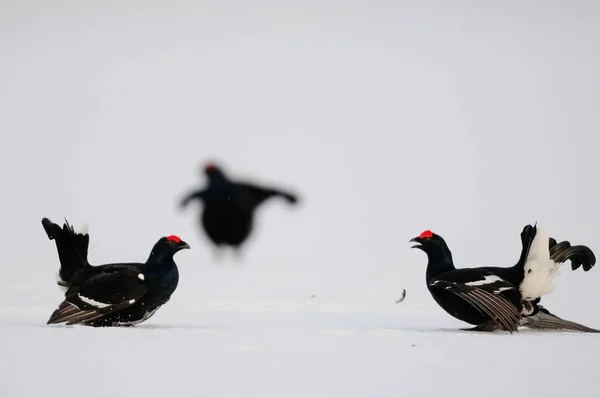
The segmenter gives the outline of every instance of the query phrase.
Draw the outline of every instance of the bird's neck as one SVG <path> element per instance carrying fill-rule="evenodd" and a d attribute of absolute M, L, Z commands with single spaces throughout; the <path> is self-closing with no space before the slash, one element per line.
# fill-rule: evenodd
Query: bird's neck
<path fill-rule="evenodd" d="M 234 190 L 234 185 L 229 182 L 230 181 L 220 179 L 216 181 L 211 181 L 210 185 L 206 188 L 206 192 L 208 196 L 214 197 L 218 197 L 227 196 L 232 194 Z"/>
<path fill-rule="evenodd" d="M 524 276 L 524 266 L 527 260 L 527 258 L 531 244 L 523 243 L 522 248 L 522 250 L 519 259 L 515 265 L 511 267 L 510 268 L 511 272 L 516 276 L 520 276 L 522 280 Z"/>
<path fill-rule="evenodd" d="M 173 259 L 173 255 L 169 253 L 166 254 L 158 252 L 152 251 L 149 256 L 145 264 L 144 263 L 144 268 L 151 270 L 165 270 L 176 266 Z"/>
<path fill-rule="evenodd" d="M 530 247 L 530 243 L 523 242 L 522 246 L 522 250 L 519 259 L 516 264 L 510 267 L 495 267 L 493 272 L 497 275 L 502 278 L 510 281 L 513 283 L 521 283 L 517 281 L 523 281 L 525 276 L 525 271 L 524 266 L 526 262 Z"/>
<path fill-rule="evenodd" d="M 521 262 L 520 260 L 519 262 L 511 267 L 505 267 L 506 271 L 505 272 L 506 276 L 502 275 L 498 275 L 505 278 L 510 278 L 510 280 L 523 280 L 525 276 L 525 271 L 524 267 L 525 261 Z"/>
<path fill-rule="evenodd" d="M 434 277 L 442 273 L 456 269 L 453 262 L 452 255 L 450 251 L 447 247 L 440 247 L 434 249 L 427 252 L 428 258 L 428 263 L 426 273 L 427 282 Z"/>

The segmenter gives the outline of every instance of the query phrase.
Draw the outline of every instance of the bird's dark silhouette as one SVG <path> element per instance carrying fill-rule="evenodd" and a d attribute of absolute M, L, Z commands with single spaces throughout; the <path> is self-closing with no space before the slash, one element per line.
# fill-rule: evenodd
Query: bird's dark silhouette
<path fill-rule="evenodd" d="M 173 259 L 174 254 L 181 250 L 191 248 L 188 244 L 175 235 L 162 237 L 155 243 L 145 263 L 115 263 L 93 266 L 88 261 L 89 234 L 85 231 L 75 232 L 73 228 L 66 220 L 62 227 L 43 217 L 42 224 L 49 239 L 55 241 L 57 249 L 60 265 L 57 275 L 57 283 L 65 292 L 65 298 L 49 318 L 48 324 L 66 323 L 67 325 L 80 324 L 90 326 L 131 326 L 146 321 L 163 305 L 169 301 L 178 284 L 179 278 L 178 268 Z"/>
<path fill-rule="evenodd" d="M 290 204 L 295 204 L 299 201 L 296 194 L 272 187 L 262 186 L 248 182 L 230 179 L 219 166 L 213 163 L 206 163 L 202 170 L 208 181 L 207 185 L 201 189 L 193 191 L 184 196 L 179 205 L 181 210 L 194 200 L 202 201 L 203 205 L 200 220 L 201 227 L 216 249 L 218 254 L 221 247 L 229 246 L 238 252 L 253 230 L 255 212 L 259 206 L 269 199 L 278 197 L 283 199 Z"/>
<path fill-rule="evenodd" d="M 600 331 L 555 316 L 539 304 L 541 297 L 552 290 L 552 283 L 561 264 L 570 260 L 574 270 L 581 266 L 586 272 L 592 268 L 596 260 L 592 251 L 584 245 L 573 246 L 567 241 L 558 243 L 534 226 L 526 225 L 521 232 L 522 249 L 519 259 L 513 267 L 480 267 L 459 269 L 455 268 L 451 252 L 442 237 L 428 230 L 409 241 L 418 243 L 412 248 L 419 248 L 427 254 L 428 262 L 426 273 L 426 281 L 428 289 L 435 301 L 448 313 L 458 319 L 476 326 L 466 330 L 483 331 L 507 330 L 512 333 L 522 326 L 537 329 L 562 329 L 592 332 Z"/>

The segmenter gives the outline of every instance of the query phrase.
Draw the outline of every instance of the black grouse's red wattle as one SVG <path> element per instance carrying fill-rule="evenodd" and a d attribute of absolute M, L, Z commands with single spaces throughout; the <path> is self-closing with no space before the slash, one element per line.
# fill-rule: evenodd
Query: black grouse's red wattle
<path fill-rule="evenodd" d="M 271 187 L 263 187 L 246 182 L 235 181 L 227 177 L 221 168 L 212 163 L 207 163 L 202 169 L 208 180 L 208 185 L 203 189 L 189 193 L 181 201 L 180 208 L 184 208 L 192 200 L 202 201 L 204 205 L 201 216 L 201 225 L 208 237 L 217 248 L 226 245 L 239 249 L 252 232 L 254 215 L 256 209 L 266 200 L 279 196 L 291 204 L 297 204 L 298 198 L 295 194 Z"/>
<path fill-rule="evenodd" d="M 538 304 L 542 295 L 551 292 L 551 283 L 561 263 L 571 260 L 573 270 L 581 266 L 587 271 L 592 268 L 596 261 L 593 252 L 585 246 L 571 246 L 568 241 L 558 243 L 553 239 L 538 231 L 536 226 L 526 225 L 521 233 L 522 249 L 518 262 L 513 267 L 484 267 L 455 269 L 452 255 L 444 239 L 428 230 L 409 241 L 418 243 L 412 248 L 418 248 L 424 251 L 428 257 L 426 276 L 427 287 L 435 301 L 448 313 L 459 320 L 475 325 L 471 330 L 487 331 L 500 330 L 516 331 L 520 325 L 539 329 L 565 329 L 592 332 L 597 330 L 555 316 Z"/>
<path fill-rule="evenodd" d="M 131 326 L 147 320 L 163 305 L 169 301 L 178 284 L 179 274 L 173 257 L 179 250 L 191 248 L 188 244 L 175 235 L 160 238 L 154 245 L 145 263 L 114 263 L 96 266 L 89 264 L 87 257 L 88 253 L 89 237 L 87 231 L 75 232 L 72 226 L 65 222 L 62 227 L 43 217 L 42 224 L 50 240 L 55 240 L 60 263 L 60 267 L 57 276 L 59 286 L 65 290 L 65 299 L 48 319 L 48 324 L 64 323 L 68 325 L 77 324 L 92 326 Z"/>

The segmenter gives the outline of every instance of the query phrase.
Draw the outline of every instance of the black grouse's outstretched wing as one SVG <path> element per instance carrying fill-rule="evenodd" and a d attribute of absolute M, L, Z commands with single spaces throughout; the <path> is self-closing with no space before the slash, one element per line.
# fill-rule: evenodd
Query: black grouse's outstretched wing
<path fill-rule="evenodd" d="M 600 333 L 600 330 L 592 328 L 586 326 L 572 321 L 566 320 L 555 315 L 542 306 L 538 304 L 539 311 L 534 315 L 523 318 L 522 323 L 523 326 L 533 329 L 556 330 L 568 330 L 592 333 Z"/>
<path fill-rule="evenodd" d="M 206 191 L 204 190 L 199 190 L 195 191 L 192 191 L 185 195 L 181 200 L 179 204 L 179 207 L 183 209 L 184 208 L 193 200 L 201 200 L 205 198 L 206 196 Z"/>
<path fill-rule="evenodd" d="M 431 286 L 444 289 L 453 293 L 480 312 L 488 317 L 502 329 L 512 332 L 517 330 L 520 324 L 521 316 L 517 306 L 520 301 L 520 294 L 515 286 L 506 280 L 488 271 L 472 269 L 458 269 L 440 274 L 428 282 Z"/>
<path fill-rule="evenodd" d="M 269 198 L 277 196 L 283 197 L 288 202 L 294 204 L 298 202 L 298 198 L 296 194 L 270 187 L 261 187 L 250 183 L 242 182 L 235 182 L 235 189 L 247 196 L 251 202 L 252 206 L 257 206 Z"/>
<path fill-rule="evenodd" d="M 65 299 L 49 318 L 47 324 L 61 323 L 65 322 L 69 325 L 89 322 L 103 317 L 114 312 L 131 306 L 144 296 L 147 290 L 145 276 L 134 267 L 109 267 L 92 275 L 80 285 L 69 290 Z"/>

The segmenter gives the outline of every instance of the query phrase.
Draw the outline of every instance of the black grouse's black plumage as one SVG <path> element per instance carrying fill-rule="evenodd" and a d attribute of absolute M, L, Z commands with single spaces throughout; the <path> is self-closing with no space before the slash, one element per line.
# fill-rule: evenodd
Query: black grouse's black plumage
<path fill-rule="evenodd" d="M 455 268 L 451 252 L 442 237 L 429 231 L 424 231 L 420 236 L 410 240 L 418 243 L 412 248 L 418 248 L 424 251 L 428 257 L 426 276 L 427 287 L 435 301 L 447 312 L 454 317 L 467 323 L 478 326 L 476 330 L 483 330 L 490 326 L 511 332 L 516 331 L 520 323 L 521 316 L 518 309 L 521 297 L 517 288 L 509 282 L 498 277 L 491 272 L 472 268 L 459 270 Z"/>
<path fill-rule="evenodd" d="M 202 170 L 208 179 L 208 185 L 204 188 L 187 194 L 180 203 L 180 208 L 184 208 L 192 200 L 202 201 L 204 205 L 201 216 L 201 225 L 208 237 L 216 247 L 227 245 L 239 249 L 250 235 L 253 227 L 254 213 L 258 206 L 268 199 L 279 196 L 292 205 L 298 203 L 298 195 L 271 187 L 263 187 L 246 182 L 232 180 L 226 176 L 222 169 L 212 163 L 207 163 Z"/>
<path fill-rule="evenodd" d="M 596 330 L 557 317 L 538 304 L 542 294 L 549 292 L 547 285 L 554 276 L 559 264 L 571 260 L 573 269 L 583 266 L 584 270 L 589 270 L 595 263 L 595 257 L 590 249 L 584 246 L 571 246 L 567 241 L 558 243 L 553 239 L 541 234 L 536 242 L 537 230 L 535 226 L 526 225 L 521 233 L 522 249 L 518 262 L 512 267 L 484 267 L 456 269 L 449 249 L 443 237 L 426 230 L 421 235 L 410 240 L 418 244 L 412 247 L 424 250 L 428 257 L 426 276 L 427 287 L 435 301 L 448 313 L 458 319 L 476 326 L 470 330 L 490 331 L 499 329 L 514 332 L 521 326 L 543 329 L 557 328 L 592 332 Z M 531 297 L 526 294 L 535 295 Z"/>
<path fill-rule="evenodd" d="M 178 284 L 179 274 L 173 257 L 179 250 L 191 248 L 188 244 L 175 235 L 163 237 L 156 242 L 146 262 L 142 263 L 117 263 L 93 266 L 87 261 L 89 238 L 88 232 L 75 232 L 72 226 L 65 222 L 62 227 L 43 217 L 42 224 L 50 240 L 55 240 L 60 263 L 60 268 L 57 276 L 58 284 L 65 290 L 65 299 L 52 314 L 47 323 L 81 324 L 91 326 L 131 326 L 147 320 L 163 305 L 169 301 Z"/>

